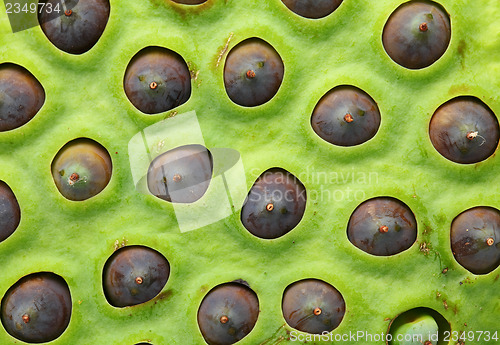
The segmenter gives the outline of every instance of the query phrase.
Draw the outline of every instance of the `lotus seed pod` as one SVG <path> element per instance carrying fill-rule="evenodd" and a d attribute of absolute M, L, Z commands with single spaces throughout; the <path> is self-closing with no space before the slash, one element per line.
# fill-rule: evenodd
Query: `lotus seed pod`
<path fill-rule="evenodd" d="M 451 226 L 451 248 L 456 260 L 468 270 L 475 274 L 486 274 L 496 269 L 500 264 L 500 212 L 496 209 L 488 207 L 476 207 L 463 212 L 454 219 Z"/>
<path fill-rule="evenodd" d="M 39 10 L 39 20 L 41 28 L 49 41 L 55 46 L 65 52 L 72 54 L 82 54 L 88 51 L 97 43 L 104 31 L 110 15 L 110 5 L 108 0 L 71 0 L 65 2 L 66 10 L 58 0 L 50 0 L 46 2 L 47 10 Z"/>
<path fill-rule="evenodd" d="M 282 0 L 283 3 L 292 11 L 300 16 L 307 18 L 316 19 L 326 17 L 338 8 L 342 2 L 342 0 Z"/>
<path fill-rule="evenodd" d="M 297 282 L 289 286 L 285 291 L 283 297 L 282 306 L 284 318 L 291 327 L 307 333 L 320 334 L 324 332 L 329 332 L 338 327 L 344 316 L 346 307 L 345 302 L 341 294 L 332 286 L 324 281 L 313 279 L 308 279 Z"/>
<path fill-rule="evenodd" d="M 451 34 L 451 26 L 449 17 L 445 10 L 439 4 L 429 1 L 421 1 L 413 0 L 403 4 L 394 11 L 389 18 L 384 28 L 382 39 L 384 47 L 388 54 L 395 62 L 404 67 L 411 69 L 419 69 L 427 67 L 431 65 L 439 59 L 444 53 L 449 45 Z"/>
<path fill-rule="evenodd" d="M 192 203 L 198 200 L 204 195 L 208 188 L 212 176 L 213 168 L 212 156 L 208 150 L 201 145 L 186 145 L 167 151 L 156 158 L 150 164 L 147 177 L 148 187 L 152 194 L 164 200 L 175 203 Z"/>
<path fill-rule="evenodd" d="M 190 73 L 186 64 L 180 55 L 168 49 L 159 47 L 147 47 L 138 52 L 132 59 L 126 70 L 124 80 L 124 86 L 125 92 L 131 103 L 139 110 L 147 114 L 154 114 L 170 110 L 186 102 L 189 98 L 191 94 L 191 90 Z"/>
<path fill-rule="evenodd" d="M 383 197 L 378 197 L 366 201 L 357 207 L 350 218 L 347 230 L 348 237 L 352 244 L 369 254 L 381 256 L 388 256 L 397 254 L 411 247 L 415 241 L 417 236 L 416 220 L 411 210 L 402 202 L 393 198 Z"/>
<path fill-rule="evenodd" d="M 246 229 L 256 236 L 265 239 L 271 239 L 281 237 L 297 226 L 302 218 L 305 211 L 306 201 L 306 190 L 302 183 L 294 176 L 285 170 L 278 168 L 274 168 L 266 171 L 259 177 L 250 190 L 246 200 L 241 211 L 241 220 Z"/>
<path fill-rule="evenodd" d="M 232 101 L 241 106 L 252 107 L 264 104 L 274 97 L 282 83 L 284 71 L 284 66 L 281 58 L 274 48 L 268 43 L 258 38 L 248 39 L 240 43 L 229 52 L 224 69 L 224 82 L 227 94 Z"/>
<path fill-rule="evenodd" d="M 8 185 L 4 182 L 0 180 L 0 243 L 12 235 L 19 225 L 21 216 L 21 212 L 19 204 L 16 197 L 13 192 Z"/>
<path fill-rule="evenodd" d="M 152 299 L 159 294 L 167 282 L 170 272 L 170 265 L 163 255 L 156 251 L 150 248 L 142 246 L 128 246 L 118 250 L 109 258 L 104 266 L 103 275 L 103 284 L 104 292 L 109 303 L 116 307 L 123 307 L 132 306 L 146 302 Z"/>
<path fill-rule="evenodd" d="M 438 328 L 439 340 L 422 338 L 422 345 L 487 345 L 499 343 L 498 287 L 500 283 L 498 244 L 500 109 L 500 2 L 496 0 L 169 0 L 137 1 L 93 0 L 6 1 L 0 16 L 0 298 L 6 300 L 16 282 L 41 272 L 54 272 L 66 283 L 71 299 L 70 319 L 52 325 L 50 345 L 174 345 L 276 345 L 293 344 L 392 345 L 381 334 L 419 335 Z M 32 313 L 18 312 L 13 326 L 5 316 L 0 327 L 0 345 L 33 344 L 15 333 L 36 324 Z M 466 336 L 449 342 L 443 340 L 447 333 Z M 10 310 L 26 309 L 18 298 Z M 407 311 L 415 316 L 397 325 Z"/>
<path fill-rule="evenodd" d="M 101 192 L 107 185 L 111 177 L 112 169 L 111 159 L 106 149 L 95 141 L 84 138 L 80 138 L 67 143 L 58 153 L 54 159 L 52 165 L 52 173 L 54 181 L 61 194 L 67 199 L 75 201 L 82 201 L 90 198 Z"/>
<path fill-rule="evenodd" d="M 172 1 L 180 4 L 191 5 L 198 5 L 206 2 L 208 0 L 172 0 Z"/>
<path fill-rule="evenodd" d="M 494 153 L 497 148 L 500 137 L 500 129 L 498 120 L 491 110 L 480 100 L 474 97 L 458 97 L 447 102 L 440 107 L 434 114 L 431 120 L 429 128 L 429 132 L 432 143 L 438 152 L 446 158 L 454 162 L 464 164 L 471 164 L 479 162 L 486 159 Z"/>
<path fill-rule="evenodd" d="M 198 313 L 198 324 L 205 340 L 210 345 L 227 345 L 232 344 L 244 338 L 253 328 L 257 320 L 259 312 L 259 305 L 257 296 L 250 288 L 242 284 L 234 283 L 230 283 L 217 286 L 206 295 L 201 304 Z"/>
<path fill-rule="evenodd" d="M 10 335 L 19 340 L 30 343 L 40 343 L 49 342 L 58 338 L 66 329 L 70 321 L 72 310 L 72 304 L 70 292 L 66 283 L 63 278 L 52 273 L 44 272 L 31 274 L 22 278 L 8 290 L 2 300 L 1 307 L 1 320 L 4 327 Z"/>
<path fill-rule="evenodd" d="M 45 92 L 42 86 L 36 78 L 28 71 L 19 65 L 7 63 L 0 64 L 0 132 L 12 130 L 22 126 L 32 119 L 40 109 L 44 103 L 45 99 Z"/>
<path fill-rule="evenodd" d="M 361 144 L 372 138 L 377 132 L 381 122 L 379 109 L 373 99 L 363 91 L 357 88 L 350 86 L 340 86 L 333 89 L 323 96 L 316 106 L 312 115 L 311 121 L 314 131 L 323 139 L 335 145 L 344 146 L 353 146 Z"/>

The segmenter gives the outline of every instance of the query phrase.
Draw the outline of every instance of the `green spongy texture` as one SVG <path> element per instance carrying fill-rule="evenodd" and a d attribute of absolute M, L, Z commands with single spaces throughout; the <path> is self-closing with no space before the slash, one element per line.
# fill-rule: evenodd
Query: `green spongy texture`
<path fill-rule="evenodd" d="M 391 319 L 414 307 L 434 308 L 449 321 L 452 331 L 498 331 L 500 270 L 476 277 L 457 263 L 450 250 L 450 223 L 461 211 L 480 205 L 500 208 L 500 158 L 497 154 L 478 164 L 462 165 L 446 160 L 432 146 L 427 132 L 431 116 L 441 104 L 459 95 L 474 95 L 500 116 L 500 3 L 496 0 L 439 0 L 451 17 L 452 33 L 449 49 L 433 66 L 420 70 L 408 70 L 394 63 L 384 51 L 381 38 L 385 21 L 403 0 L 345 0 L 333 14 L 320 20 L 305 19 L 290 12 L 279 0 L 210 0 L 199 6 L 179 5 L 167 0 L 111 1 L 111 17 L 99 42 L 84 55 L 69 55 L 52 46 L 39 27 L 12 34 L 5 10 L 0 15 L 0 63 L 11 62 L 24 66 L 42 83 L 47 101 L 33 120 L 16 130 L 0 133 L 0 178 L 10 186 L 18 198 L 22 214 L 21 224 L 13 235 L 0 244 L 0 297 L 21 277 L 37 271 L 51 271 L 62 276 L 70 287 L 74 309 L 69 327 L 53 344 L 134 344 L 144 340 L 156 344 L 205 344 L 197 324 L 197 310 L 204 296 L 213 286 L 240 278 L 246 280 L 258 295 L 261 313 L 254 329 L 240 344 L 285 344 L 290 335 L 280 309 L 284 288 L 299 279 L 316 278 L 329 282 L 340 291 L 346 302 L 346 315 L 334 334 L 362 331 L 372 334 L 386 333 Z M 128 142 L 137 132 L 170 116 L 196 111 L 206 145 L 239 150 L 244 164 L 248 189 L 263 171 L 278 166 L 299 177 L 309 192 L 305 215 L 297 227 L 280 239 L 264 240 L 254 237 L 242 226 L 239 213 L 197 230 L 180 233 L 171 203 L 136 192 L 129 163 Z M 174 111 L 151 116 L 141 113 L 128 100 L 122 86 L 126 67 L 136 52 L 152 44 L 179 52 L 191 68 L 193 90 L 189 101 Z M 140 244 L 159 250 L 171 263 L 171 275 L 160 297 L 141 305 L 120 309 L 110 306 L 104 297 L 101 277 L 104 263 L 118 246 Z M 412 209 L 418 222 L 418 240 L 408 251 L 389 257 L 374 257 L 354 247 L 347 238 L 346 227 L 352 212 L 362 201 L 375 196 L 390 196 L 400 199 Z M 318 100 L 331 88 L 345 83 L 365 90 L 378 104 L 383 121 L 375 138 L 357 147 L 336 147 L 320 139 L 311 128 L 310 116 Z M 226 94 L 223 82 L 223 68 L 227 51 L 246 38 L 261 37 L 274 47 L 284 60 L 285 74 L 280 90 L 270 102 L 254 108 L 237 107 Z M 109 185 L 97 196 L 82 202 L 67 201 L 57 190 L 49 170 L 54 156 L 65 143 L 79 137 L 89 137 L 106 147 L 112 157 L 113 174 Z M 20 343 L 0 328 L 0 344 Z M 385 344 L 364 339 L 361 343 Z"/>

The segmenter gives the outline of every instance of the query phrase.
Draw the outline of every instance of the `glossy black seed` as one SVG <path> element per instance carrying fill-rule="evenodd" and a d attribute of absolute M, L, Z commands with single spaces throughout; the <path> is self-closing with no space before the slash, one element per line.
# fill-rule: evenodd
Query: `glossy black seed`
<path fill-rule="evenodd" d="M 190 72 L 186 63 L 180 55 L 168 49 L 160 47 L 147 47 L 138 52 L 132 59 L 126 70 L 124 80 L 124 86 L 125 92 L 129 100 L 137 109 L 147 114 L 154 114 L 164 112 L 172 109 L 186 102 L 189 98 L 191 94 L 191 77 Z"/>
<path fill-rule="evenodd" d="M 398 64 L 409 69 L 419 69 L 427 67 L 431 65 L 439 59 L 444 53 L 449 45 L 451 34 L 450 21 L 449 16 L 446 12 L 439 4 L 429 1 L 409 1 L 398 7 L 390 16 L 384 28 L 382 38 L 384 47 L 389 56 Z"/>
<path fill-rule="evenodd" d="M 462 96 L 453 99 L 440 106 L 434 114 L 430 122 L 429 131 L 430 138 L 433 145 L 438 152 L 446 158 L 454 162 L 464 164 L 470 164 L 479 162 L 488 158 L 494 153 L 498 145 L 500 137 L 500 129 L 498 120 L 489 107 L 476 97 Z"/>
<path fill-rule="evenodd" d="M 256 236 L 265 239 L 273 239 L 284 235 L 297 226 L 303 216 L 306 205 L 306 191 L 304 185 L 295 176 L 283 169 L 279 168 L 272 168 L 263 173 L 256 181 L 250 190 L 241 211 L 241 220 L 246 229 Z"/>
<path fill-rule="evenodd" d="M 20 222 L 20 217 L 21 213 L 19 205 L 17 199 L 12 191 L 8 185 L 4 182 L 0 180 L 0 242 L 1 242 L 8 238 L 17 228 Z"/>
<path fill-rule="evenodd" d="M 168 151 L 155 158 L 151 163 L 148 171 L 147 180 L 149 191 L 154 195 L 164 200 L 175 203 L 192 203 L 200 199 L 208 189 L 212 175 L 213 169 L 212 157 L 208 149 L 201 145 L 194 144 L 182 146 L 176 148 Z"/>
<path fill-rule="evenodd" d="M 271 45 L 261 39 L 256 38 L 252 38 L 241 42 L 230 51 L 227 57 L 224 70 L 224 81 L 227 94 L 232 101 L 237 104 L 242 106 L 251 107 L 261 105 L 272 99 L 277 92 L 282 82 L 284 73 L 284 66 L 281 57 Z"/>
<path fill-rule="evenodd" d="M 60 336 L 65 330 L 69 324 L 72 310 L 72 303 L 69 289 L 64 279 L 57 275 L 47 272 L 41 272 L 28 275 L 22 278 L 8 290 L 2 300 L 1 307 L 1 320 L 4 327 L 10 335 L 24 342 L 33 343 L 40 343 L 52 341 Z"/>
<path fill-rule="evenodd" d="M 370 254 L 380 256 L 387 256 L 394 255 L 410 248 L 416 240 L 417 236 L 417 227 L 416 220 L 412 212 L 406 204 L 394 198 L 388 197 L 377 197 L 364 202 L 357 207 L 350 218 L 347 229 L 347 234 L 350 242 L 360 249 Z"/>
<path fill-rule="evenodd" d="M 451 247 L 454 257 L 461 265 L 474 274 L 487 274 L 496 269 L 500 264 L 500 211 L 494 208 L 488 207 L 474 207 L 463 212 L 454 219 L 451 226 Z"/>
<path fill-rule="evenodd" d="M 173 2 L 181 4 L 192 5 L 196 5 L 201 4 L 206 2 L 208 0 L 172 0 Z"/>
<path fill-rule="evenodd" d="M 0 131 L 8 131 L 19 127 L 25 124 L 33 118 L 44 104 L 45 98 L 45 93 L 43 87 L 31 73 L 21 66 L 9 63 L 4 63 L 0 65 Z"/>
<path fill-rule="evenodd" d="M 232 344 L 244 338 L 253 328 L 257 320 L 259 313 L 259 302 L 256 294 L 247 286 L 236 283 L 227 283 L 213 288 L 205 297 L 202 302 L 198 311 L 198 324 L 201 332 L 206 342 L 210 345 L 227 345 Z"/>
<path fill-rule="evenodd" d="M 61 13 L 56 16 L 54 11 L 41 11 L 39 18 L 40 25 L 44 33 L 52 44 L 64 51 L 71 54 L 81 54 L 90 50 L 97 42 L 103 33 L 109 18 L 110 12 L 110 7 L 109 0 L 66 0 L 65 3 L 67 9 L 65 12 L 60 0 L 47 0 L 45 6 L 47 9 L 49 5 L 54 9 L 58 3 L 61 9 Z"/>
<path fill-rule="evenodd" d="M 168 279 L 170 272 L 170 265 L 164 256 L 155 250 L 142 246 L 126 246 L 116 251 L 107 261 L 104 267 L 103 274 L 103 288 L 107 300 L 112 306 L 119 307 L 124 307 L 136 305 L 149 301 L 158 295 L 164 287 Z"/>
<path fill-rule="evenodd" d="M 345 312 L 345 302 L 339 291 L 329 284 L 323 281 L 315 279 L 306 279 L 294 283 L 286 288 L 283 296 L 282 307 L 283 314 L 286 321 L 291 327 L 303 332 L 314 334 L 320 334 L 324 332 L 329 332 L 338 327 L 344 316 Z"/>
<path fill-rule="evenodd" d="M 314 19 L 322 18 L 327 16 L 338 8 L 342 2 L 342 0 L 282 0 L 283 3 L 293 12 L 303 17 Z"/>
<path fill-rule="evenodd" d="M 52 163 L 52 173 L 54 181 L 58 189 L 63 196 L 70 200 L 79 201 L 85 200 L 94 196 L 101 192 L 107 185 L 111 177 L 112 169 L 112 164 L 110 156 L 107 150 L 100 144 L 90 139 L 84 138 L 79 138 L 67 143 L 58 153 L 55 157 Z"/>
<path fill-rule="evenodd" d="M 361 144 L 372 138 L 377 132 L 379 128 L 381 120 L 380 113 L 377 105 L 373 99 L 363 91 L 358 88 L 351 86 L 338 86 L 331 90 L 320 99 L 313 112 L 311 119 L 311 125 L 316 134 L 326 141 L 332 144 L 342 146 L 352 146 Z"/>

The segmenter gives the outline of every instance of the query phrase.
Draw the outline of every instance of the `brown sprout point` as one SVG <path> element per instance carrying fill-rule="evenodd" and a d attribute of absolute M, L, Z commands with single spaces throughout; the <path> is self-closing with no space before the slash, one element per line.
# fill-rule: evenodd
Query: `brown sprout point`
<path fill-rule="evenodd" d="M 478 136 L 478 132 L 476 131 L 477 132 L 471 131 L 470 131 L 466 134 L 466 138 L 469 140 L 472 140 L 476 138 Z"/>
<path fill-rule="evenodd" d="M 256 75 L 254 71 L 252 70 L 248 70 L 246 73 L 247 78 L 251 79 L 255 77 Z"/>

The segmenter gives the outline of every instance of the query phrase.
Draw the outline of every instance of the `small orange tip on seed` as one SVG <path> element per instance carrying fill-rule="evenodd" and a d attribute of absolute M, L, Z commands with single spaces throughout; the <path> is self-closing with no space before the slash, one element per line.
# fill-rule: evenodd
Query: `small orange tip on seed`
<path fill-rule="evenodd" d="M 71 9 L 66 9 L 68 10 L 65 10 L 64 14 L 67 16 L 71 16 L 73 12 L 72 11 Z"/>
<path fill-rule="evenodd" d="M 354 121 L 353 116 L 349 113 L 347 113 L 344 117 L 344 121 L 348 123 L 350 123 Z"/>
<path fill-rule="evenodd" d="M 140 285 L 143 283 L 143 278 L 141 277 L 136 277 L 135 280 L 136 283 Z"/>
<path fill-rule="evenodd" d="M 490 238 L 487 239 L 486 242 L 488 246 L 492 246 L 494 243 L 494 239 L 490 237 Z"/>
<path fill-rule="evenodd" d="M 321 308 L 317 307 L 313 310 L 314 315 L 315 315 L 317 316 L 321 314 L 322 312 Z"/>
<path fill-rule="evenodd" d="M 271 203 L 270 203 L 266 205 L 266 210 L 268 211 L 272 211 L 274 209 L 274 205 Z"/>
<path fill-rule="evenodd" d="M 73 173 L 70 177 L 69 179 L 74 182 L 78 180 L 79 179 L 79 175 L 77 173 Z"/>
<path fill-rule="evenodd" d="M 251 79 L 255 77 L 256 75 L 254 71 L 252 70 L 248 70 L 246 73 L 247 78 L 250 78 Z"/>
<path fill-rule="evenodd" d="M 386 226 L 384 225 L 379 227 L 379 232 L 382 233 L 387 233 L 389 230 L 390 229 Z"/>
<path fill-rule="evenodd" d="M 154 90 L 155 89 L 156 89 L 158 85 L 157 83 L 153 81 L 153 82 L 150 83 L 149 87 Z"/>
<path fill-rule="evenodd" d="M 476 132 L 471 131 L 467 133 L 466 136 L 467 139 L 471 140 L 475 139 L 478 135 L 478 134 L 477 130 Z"/>
<path fill-rule="evenodd" d="M 432 345 L 432 342 L 427 340 L 428 341 L 425 341 L 424 345 Z"/>
<path fill-rule="evenodd" d="M 422 32 L 426 32 L 428 30 L 428 26 L 426 22 L 424 22 L 420 24 L 419 27 L 420 31 Z"/>
<path fill-rule="evenodd" d="M 223 324 L 227 323 L 229 320 L 227 316 L 223 315 L 220 319 L 220 322 Z"/>
<path fill-rule="evenodd" d="M 27 324 L 28 323 L 30 322 L 30 316 L 28 314 L 24 314 L 22 317 L 23 322 Z"/>
<path fill-rule="evenodd" d="M 181 175 L 177 174 L 176 173 L 173 177 L 173 181 L 176 182 L 180 182 L 182 179 Z"/>

